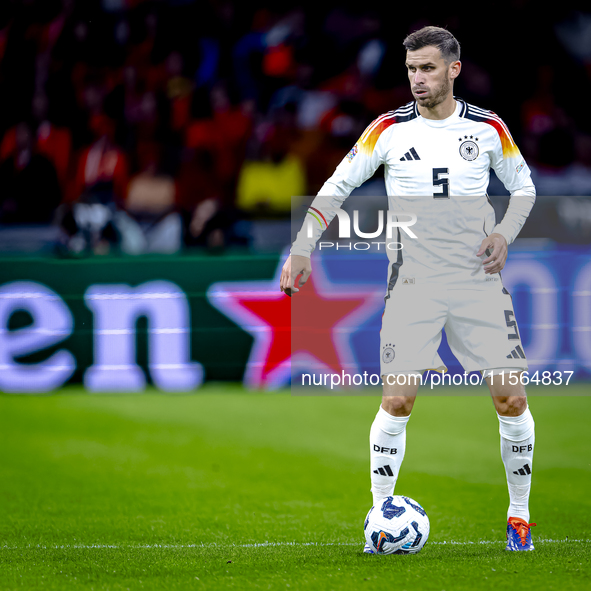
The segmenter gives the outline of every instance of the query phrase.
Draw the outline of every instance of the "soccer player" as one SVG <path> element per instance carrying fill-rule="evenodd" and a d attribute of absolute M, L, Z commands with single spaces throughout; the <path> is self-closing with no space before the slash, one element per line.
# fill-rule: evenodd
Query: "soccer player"
<path fill-rule="evenodd" d="M 507 550 L 532 550 L 528 507 L 534 445 L 534 424 L 520 376 L 528 367 L 509 293 L 503 286 L 500 273 L 506 262 L 509 244 L 515 239 L 535 202 L 535 190 L 529 170 L 504 122 L 495 113 L 469 104 L 453 95 L 453 85 L 461 70 L 459 43 L 449 31 L 430 25 L 410 34 L 404 41 L 407 72 L 414 101 L 373 121 L 319 192 L 309 211 L 320 210 L 328 224 L 351 191 L 363 183 L 383 164 L 390 211 L 395 212 L 401 222 L 417 218 L 412 228 L 416 240 L 403 234 L 393 237 L 404 244 L 402 251 L 387 249 L 390 265 L 381 333 L 381 374 L 384 380 L 382 403 L 370 430 L 371 481 L 374 506 L 393 491 L 405 452 L 406 428 L 418 389 L 418 380 L 396 380 L 397 374 L 418 375 L 429 369 L 446 371 L 437 352 L 444 327 L 450 348 L 467 372 L 484 371 L 499 421 L 502 459 L 505 467 L 510 499 L 507 517 Z M 312 238 L 308 238 L 306 223 L 299 233 L 281 273 L 280 288 L 290 296 L 298 291 L 294 281 L 301 274 L 300 288 L 312 273 L 310 255 L 326 226 L 316 221 Z M 498 225 L 486 192 L 492 167 L 511 195 L 508 211 Z"/>

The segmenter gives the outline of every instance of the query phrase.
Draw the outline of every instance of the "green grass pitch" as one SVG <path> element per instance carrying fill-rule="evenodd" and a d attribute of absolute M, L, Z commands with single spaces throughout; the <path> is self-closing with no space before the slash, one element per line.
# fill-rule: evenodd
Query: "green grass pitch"
<path fill-rule="evenodd" d="M 379 404 L 379 396 L 299 397 L 284 393 L 251 393 L 238 386 L 213 384 L 190 396 L 168 396 L 151 391 L 138 396 L 90 395 L 73 386 L 51 396 L 0 396 L 0 589 L 186 590 L 191 589 L 378 589 L 451 591 L 480 589 L 591 590 L 591 398 L 583 395 L 590 385 L 571 385 L 561 390 L 537 390 L 553 396 L 529 396 L 537 428 L 531 506 L 535 552 L 522 554 L 504 552 L 505 517 L 508 498 L 499 449 L 498 423 L 491 401 L 485 396 L 423 396 L 418 399 L 408 427 L 407 452 L 395 492 L 416 498 L 426 509 L 431 521 L 431 535 L 423 551 L 415 556 L 364 556 L 362 522 L 370 506 L 368 433 Z"/>

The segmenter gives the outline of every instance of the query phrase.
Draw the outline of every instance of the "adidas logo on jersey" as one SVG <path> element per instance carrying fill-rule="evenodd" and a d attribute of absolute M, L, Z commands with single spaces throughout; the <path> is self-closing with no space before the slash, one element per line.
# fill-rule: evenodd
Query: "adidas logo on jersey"
<path fill-rule="evenodd" d="M 518 345 L 507 357 L 508 359 L 515 358 L 520 358 L 525 359 L 525 355 L 523 349 Z"/>
<path fill-rule="evenodd" d="M 409 151 L 405 153 L 403 157 L 400 158 L 400 161 L 405 161 L 420 160 L 420 158 L 414 147 L 412 147 Z"/>
<path fill-rule="evenodd" d="M 525 476 L 531 474 L 531 470 L 528 464 L 525 464 L 521 469 L 520 467 L 517 471 L 513 471 L 513 474 Z"/>

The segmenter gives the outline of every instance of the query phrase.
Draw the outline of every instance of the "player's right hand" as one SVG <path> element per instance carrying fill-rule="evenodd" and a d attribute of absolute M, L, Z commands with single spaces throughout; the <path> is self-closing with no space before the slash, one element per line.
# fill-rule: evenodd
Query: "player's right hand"
<path fill-rule="evenodd" d="M 485 254 L 488 254 L 488 257 L 482 261 L 485 270 L 485 274 L 492 274 L 500 272 L 504 267 L 508 254 L 507 241 L 504 236 L 498 233 L 492 233 L 482 241 L 481 246 L 476 256 L 480 257 Z"/>
<path fill-rule="evenodd" d="M 299 282 L 300 289 L 307 281 L 311 274 L 312 270 L 310 258 L 297 255 L 290 255 L 283 266 L 280 279 L 280 290 L 290 296 L 300 290 L 295 287 L 295 282 L 298 276 L 302 276 Z"/>

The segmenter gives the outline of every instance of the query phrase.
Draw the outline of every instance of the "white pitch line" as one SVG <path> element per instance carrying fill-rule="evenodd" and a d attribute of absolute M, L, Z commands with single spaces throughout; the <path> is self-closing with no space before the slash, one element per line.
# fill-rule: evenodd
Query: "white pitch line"
<path fill-rule="evenodd" d="M 315 542 L 268 542 L 244 544 L 221 544 L 217 543 L 197 544 L 157 544 L 135 545 L 98 544 L 82 545 L 58 545 L 0 546 L 1 550 L 51 549 L 127 549 L 131 550 L 144 549 L 174 549 L 217 548 L 221 549 L 232 548 L 255 548 L 278 547 L 304 547 L 357 546 L 362 547 L 363 541 L 333 543 Z M 454 545 L 459 546 L 482 545 L 499 545 L 507 543 L 502 540 L 463 541 L 432 541 L 427 543 L 431 545 Z M 561 540 L 551 539 L 535 539 L 534 544 L 550 544 L 591 543 L 591 539 L 565 539 Z"/>

